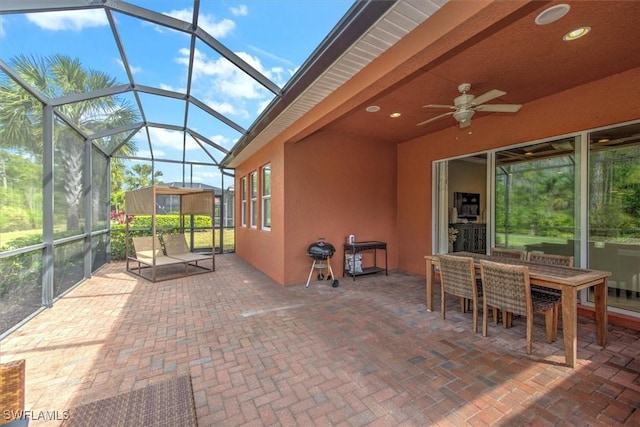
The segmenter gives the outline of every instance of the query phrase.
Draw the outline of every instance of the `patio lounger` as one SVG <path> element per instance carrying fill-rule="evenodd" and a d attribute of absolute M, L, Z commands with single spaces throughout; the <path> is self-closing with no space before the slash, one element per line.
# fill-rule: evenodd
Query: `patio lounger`
<path fill-rule="evenodd" d="M 135 260 L 143 264 L 153 266 L 155 257 L 155 266 L 177 264 L 181 263 L 181 260 L 166 256 L 163 251 L 159 238 L 157 237 L 132 237 L 135 253 Z"/>
<path fill-rule="evenodd" d="M 199 261 L 211 260 L 212 257 L 208 255 L 204 255 L 191 252 L 186 242 L 186 236 L 183 234 L 174 234 L 172 235 L 163 235 L 162 239 L 164 243 L 167 256 L 171 258 L 175 258 L 189 263 L 194 262 L 196 266 Z"/>
<path fill-rule="evenodd" d="M 127 271 L 149 280 L 150 279 L 142 274 L 142 269 L 152 268 L 151 280 L 153 282 L 203 273 L 210 272 L 215 270 L 214 266 L 210 267 L 198 265 L 198 262 L 208 260 L 213 262 L 213 256 L 195 254 L 188 252 L 182 252 L 183 248 L 176 246 L 180 241 L 177 237 L 181 237 L 183 242 L 184 247 L 186 247 L 186 242 L 183 235 L 178 235 L 175 239 L 167 239 L 165 242 L 165 250 L 173 255 L 167 255 L 163 252 L 160 240 L 157 236 L 151 237 L 132 237 L 133 244 L 135 252 L 135 257 L 127 257 Z M 158 267 L 166 267 L 174 265 L 184 265 L 184 272 L 176 276 L 175 272 L 161 279 L 156 280 L 156 275 Z M 137 262 L 137 268 L 129 268 L 129 262 Z"/>
<path fill-rule="evenodd" d="M 188 263 L 180 259 L 166 256 L 163 252 L 159 237 L 144 236 L 146 237 L 132 237 L 133 244 L 135 253 L 135 257 L 127 257 L 127 270 L 133 272 L 139 276 L 144 277 L 141 273 L 141 269 L 146 268 L 152 268 L 152 281 L 156 282 L 156 267 L 172 265 L 184 264 L 185 268 L 185 275 L 187 275 Z M 129 261 L 137 262 L 137 268 L 129 269 Z"/>

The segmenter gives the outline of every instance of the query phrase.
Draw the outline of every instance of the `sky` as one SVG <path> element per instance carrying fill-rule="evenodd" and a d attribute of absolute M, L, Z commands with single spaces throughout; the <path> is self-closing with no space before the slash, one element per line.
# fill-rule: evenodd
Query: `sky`
<path fill-rule="evenodd" d="M 353 0 L 201 0 L 197 25 L 282 88 L 285 84 L 339 21 L 353 4 Z M 0 58 L 8 63 L 17 55 L 42 57 L 60 53 L 79 59 L 85 68 L 103 71 L 124 84 L 129 82 L 104 9 L 0 15 Z M 113 11 L 116 26 L 136 84 L 184 93 L 187 86 L 190 38 L 187 34 Z M 245 129 L 249 127 L 275 96 L 199 39 L 196 44 L 194 71 L 192 78 L 192 95 Z M 143 132 L 133 137 L 138 149 L 137 156 L 148 157 L 152 149 L 155 158 L 211 163 L 211 155 L 219 162 L 225 155 L 214 148 L 207 153 L 190 136 L 185 143 L 181 132 L 151 127 L 152 144 L 150 148 Z M 191 104 L 186 126 L 227 149 L 231 148 L 242 134 Z M 184 101 L 147 94 L 140 95 L 146 121 L 184 126 Z M 129 0 L 130 4 L 190 22 L 193 12 L 193 0 Z M 195 166 L 187 171 L 185 179 L 220 187 L 220 170 L 211 167 Z M 182 165 L 157 162 L 156 169 L 163 171 L 163 182 L 182 181 Z M 135 98 L 131 93 L 120 96 L 135 106 Z"/>

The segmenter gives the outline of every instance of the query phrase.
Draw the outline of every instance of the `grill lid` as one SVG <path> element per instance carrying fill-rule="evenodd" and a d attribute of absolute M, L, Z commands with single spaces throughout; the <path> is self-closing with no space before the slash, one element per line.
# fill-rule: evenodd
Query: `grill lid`
<path fill-rule="evenodd" d="M 309 245 L 307 251 L 307 255 L 312 257 L 315 259 L 325 259 L 329 258 L 333 256 L 335 252 L 335 247 L 331 244 L 327 242 L 323 239 L 319 239 L 319 240 Z"/>

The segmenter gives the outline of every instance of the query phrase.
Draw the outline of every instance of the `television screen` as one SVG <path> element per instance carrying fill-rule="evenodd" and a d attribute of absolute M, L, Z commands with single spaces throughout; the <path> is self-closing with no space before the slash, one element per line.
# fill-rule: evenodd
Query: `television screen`
<path fill-rule="evenodd" d="M 454 192 L 454 198 L 455 206 L 457 210 L 458 214 L 458 218 L 462 218 L 470 220 L 476 220 L 480 212 L 480 194 L 476 193 L 470 193 Z"/>

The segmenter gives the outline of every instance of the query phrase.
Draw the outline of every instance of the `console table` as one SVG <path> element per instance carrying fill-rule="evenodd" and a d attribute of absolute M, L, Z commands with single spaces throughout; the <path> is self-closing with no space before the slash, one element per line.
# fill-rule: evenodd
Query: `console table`
<path fill-rule="evenodd" d="M 350 274 L 355 282 L 356 276 L 375 273 L 383 271 L 388 275 L 387 264 L 387 246 L 386 242 L 376 241 L 364 241 L 362 242 L 357 242 L 344 244 L 343 271 L 343 278 Z M 365 251 L 373 251 L 374 259 L 372 266 L 362 266 L 362 271 L 356 271 L 356 254 L 364 252 Z M 378 250 L 384 251 L 384 267 L 378 266 L 377 255 Z M 351 272 L 347 267 L 347 263 L 346 260 L 347 256 L 351 256 L 353 268 Z"/>
<path fill-rule="evenodd" d="M 453 252 L 459 252 L 461 251 L 479 253 L 486 253 L 486 224 L 470 223 L 455 223 L 448 226 L 458 230 L 457 238 L 453 245 Z"/>

